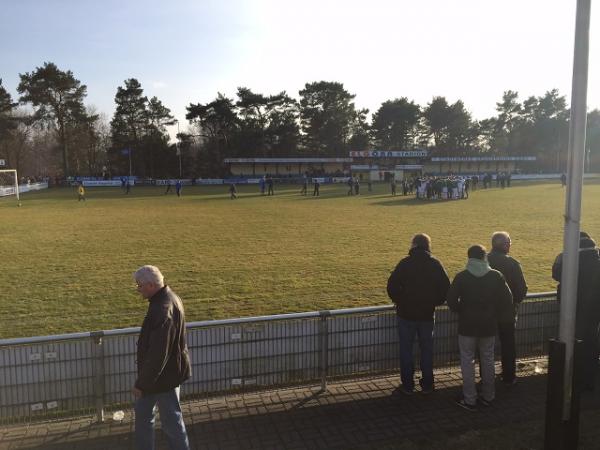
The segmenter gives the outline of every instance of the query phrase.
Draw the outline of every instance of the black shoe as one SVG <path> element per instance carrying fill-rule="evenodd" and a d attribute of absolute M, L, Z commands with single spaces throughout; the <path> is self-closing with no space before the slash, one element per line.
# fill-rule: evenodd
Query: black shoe
<path fill-rule="evenodd" d="M 404 386 L 402 385 L 398 387 L 392 392 L 392 395 L 395 395 L 399 393 L 409 396 L 413 394 L 413 390 L 411 388 L 410 390 Z"/>
<path fill-rule="evenodd" d="M 508 380 L 502 379 L 502 383 L 507 386 L 513 386 L 517 384 L 518 384 L 518 380 L 516 377 L 511 380 Z"/>
<path fill-rule="evenodd" d="M 488 407 L 492 407 L 493 405 L 493 401 L 489 401 L 484 399 L 483 397 L 479 397 L 478 399 L 478 403 L 482 406 L 487 408 Z"/>
<path fill-rule="evenodd" d="M 435 390 L 434 386 L 428 387 L 423 387 L 422 385 L 421 389 L 421 393 L 425 395 L 428 395 L 434 392 Z"/>
<path fill-rule="evenodd" d="M 470 412 L 476 412 L 477 410 L 477 406 L 475 405 L 471 405 L 465 402 L 464 398 L 460 397 L 462 398 L 460 398 L 456 400 L 456 404 L 462 408 Z"/>

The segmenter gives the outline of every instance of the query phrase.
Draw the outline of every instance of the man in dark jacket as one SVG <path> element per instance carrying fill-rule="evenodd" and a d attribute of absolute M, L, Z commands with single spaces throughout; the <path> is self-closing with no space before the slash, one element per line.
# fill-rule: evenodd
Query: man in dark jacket
<path fill-rule="evenodd" d="M 525 297 L 528 289 L 520 264 L 517 260 L 508 255 L 511 245 L 511 239 L 507 232 L 502 231 L 493 233 L 492 238 L 492 250 L 487 256 L 490 267 L 502 273 L 511 291 L 513 299 L 513 320 L 509 322 L 502 322 L 498 323 L 498 335 L 501 347 L 502 375 L 502 381 L 508 385 L 512 385 L 516 383 L 516 359 L 515 328 L 517 317 L 517 311 L 519 305 Z"/>
<path fill-rule="evenodd" d="M 164 282 L 162 274 L 157 267 L 145 265 L 134 273 L 138 291 L 149 303 L 147 314 L 143 322 L 137 346 L 137 377 L 132 391 L 136 398 L 135 407 L 135 442 L 138 449 L 154 449 L 154 407 L 158 404 L 162 427 L 167 437 L 171 449 L 190 449 L 179 401 L 179 386 L 191 376 L 191 366 L 186 341 L 185 319 L 182 301 Z"/>
<path fill-rule="evenodd" d="M 387 286 L 388 295 L 396 305 L 400 353 L 401 384 L 399 391 L 406 394 L 411 394 L 414 389 L 413 343 L 416 335 L 418 337 L 421 355 L 420 364 L 422 375 L 420 385 L 423 393 L 430 393 L 434 390 L 433 367 L 433 345 L 434 313 L 435 307 L 443 304 L 449 285 L 449 280 L 442 263 L 431 255 L 431 238 L 425 234 L 418 234 L 413 237 L 409 255 L 400 261 L 389 278 Z"/>
<path fill-rule="evenodd" d="M 598 364 L 598 358 L 600 351 L 598 343 L 598 330 L 600 322 L 600 257 L 594 240 L 586 232 L 580 232 L 580 239 L 576 315 L 575 338 L 583 341 L 583 364 L 582 389 L 587 390 L 594 390 L 595 381 Z M 556 259 L 552 269 L 552 277 L 559 282 L 562 274 L 562 252 Z M 560 301 L 560 284 L 558 289 Z"/>
<path fill-rule="evenodd" d="M 468 249 L 468 262 L 465 270 L 457 274 L 448 291 L 447 302 L 450 309 L 459 314 L 458 327 L 458 336 L 463 386 L 463 396 L 457 401 L 458 405 L 470 411 L 476 411 L 477 395 L 475 380 L 474 360 L 478 350 L 480 360 L 482 387 L 480 402 L 484 405 L 490 405 L 495 397 L 494 372 L 494 342 L 498 323 L 513 320 L 512 294 L 502 274 L 498 271 L 491 269 L 486 259 L 486 249 L 480 245 L 474 245 Z"/>
<path fill-rule="evenodd" d="M 562 271 L 562 262 L 563 252 L 557 255 L 553 264 L 552 269 L 552 278 L 556 281 L 560 283 L 561 281 Z M 581 246 L 581 241 L 587 239 L 591 239 L 590 235 L 584 231 L 580 231 L 580 248 Z M 560 284 L 559 284 L 557 288 L 557 293 L 560 298 Z"/>

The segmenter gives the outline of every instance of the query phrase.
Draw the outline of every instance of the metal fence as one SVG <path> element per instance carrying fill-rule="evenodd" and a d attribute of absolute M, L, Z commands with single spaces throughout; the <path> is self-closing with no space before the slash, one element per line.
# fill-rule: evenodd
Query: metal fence
<path fill-rule="evenodd" d="M 365 375 L 374 375 L 398 370 L 398 339 L 394 309 L 392 305 L 373 307 L 188 323 L 188 344 L 191 355 L 193 376 L 182 388 L 183 397 L 202 397 L 222 393 L 243 392 L 301 384 L 320 384 L 324 390 L 328 379 Z M 60 417 L 66 415 L 95 415 L 102 421 L 104 410 L 131 405 L 132 397 L 130 391 L 136 376 L 135 355 L 139 327 L 97 332 L 0 340 L 0 424 Z M 516 337 L 519 358 L 546 354 L 547 339 L 557 336 L 559 310 L 555 292 L 529 295 L 520 308 Z M 457 323 L 456 316 L 443 306 L 436 313 L 434 359 L 437 368 L 458 365 Z"/>

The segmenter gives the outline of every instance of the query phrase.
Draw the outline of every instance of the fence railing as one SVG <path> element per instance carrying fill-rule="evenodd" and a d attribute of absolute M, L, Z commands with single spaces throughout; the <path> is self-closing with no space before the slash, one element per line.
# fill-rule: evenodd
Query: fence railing
<path fill-rule="evenodd" d="M 374 375 L 398 370 L 398 339 L 394 307 L 392 305 L 188 323 L 188 344 L 191 356 L 193 377 L 182 386 L 183 397 L 206 397 L 220 393 L 244 392 L 291 385 L 318 384 L 325 390 L 327 379 L 360 375 Z M 132 404 L 131 390 L 136 375 L 135 358 L 138 327 L 115 330 L 0 340 L 0 424 L 58 417 L 65 415 L 96 415 L 101 422 L 105 411 Z M 548 339 L 557 335 L 559 309 L 555 292 L 529 295 L 520 308 L 516 336 L 518 357 L 544 356 Z M 456 316 L 443 306 L 436 313 L 434 349 L 434 363 L 437 368 L 458 365 L 457 323 Z"/>

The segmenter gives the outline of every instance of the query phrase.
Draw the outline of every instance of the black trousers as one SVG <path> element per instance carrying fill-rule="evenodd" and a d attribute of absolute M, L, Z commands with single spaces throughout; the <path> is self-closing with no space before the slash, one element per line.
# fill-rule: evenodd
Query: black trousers
<path fill-rule="evenodd" d="M 586 331 L 582 335 L 583 344 L 582 345 L 582 388 L 585 390 L 593 391 L 595 386 L 596 378 L 596 374 L 598 367 L 599 350 L 598 345 L 598 329 L 596 323 L 595 326 L 588 326 Z"/>
<path fill-rule="evenodd" d="M 515 323 L 514 321 L 510 323 L 498 323 L 498 334 L 501 347 L 502 376 L 502 380 L 508 383 L 514 381 L 516 374 L 516 356 L 515 333 Z"/>

